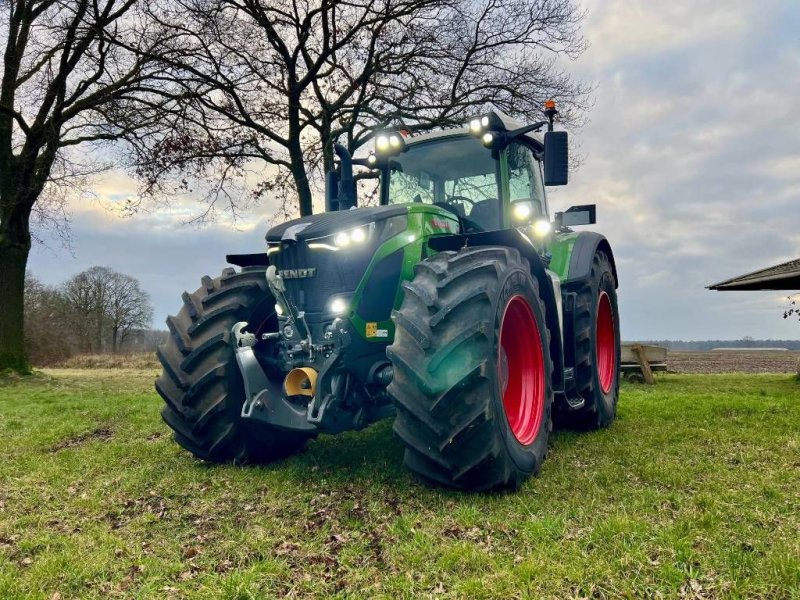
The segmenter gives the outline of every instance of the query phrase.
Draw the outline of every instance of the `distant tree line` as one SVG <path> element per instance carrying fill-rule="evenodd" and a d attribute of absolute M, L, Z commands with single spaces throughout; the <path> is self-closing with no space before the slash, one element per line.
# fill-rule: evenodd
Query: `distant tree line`
<path fill-rule="evenodd" d="M 748 336 L 735 340 L 695 340 L 691 341 L 677 340 L 655 340 L 639 341 L 638 343 L 664 346 L 670 350 L 683 351 L 709 351 L 719 347 L 732 348 L 784 348 L 788 350 L 800 351 L 800 340 L 755 339 Z"/>
<path fill-rule="evenodd" d="M 137 279 L 106 267 L 95 266 L 73 276 L 60 285 L 54 286 L 45 285 L 30 274 L 26 277 L 24 298 L 26 314 L 24 337 L 27 352 L 33 364 L 44 365 L 55 363 L 76 354 L 116 353 L 137 350 L 151 350 L 161 341 L 162 333 L 149 330 L 152 319 L 153 309 L 149 294 L 142 289 Z"/>

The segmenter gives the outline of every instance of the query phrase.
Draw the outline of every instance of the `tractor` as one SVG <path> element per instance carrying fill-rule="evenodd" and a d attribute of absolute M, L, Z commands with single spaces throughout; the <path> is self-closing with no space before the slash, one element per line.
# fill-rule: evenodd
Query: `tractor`
<path fill-rule="evenodd" d="M 418 134 L 389 130 L 374 133 L 374 150 L 366 157 L 354 159 L 345 147 L 335 144 L 338 167 L 326 175 L 325 212 L 295 219 L 268 229 L 264 252 L 226 256 L 229 265 L 218 277 L 203 276 L 198 290 L 183 293 L 180 312 L 166 319 L 170 335 L 157 354 L 164 370 L 154 385 L 165 402 L 162 414 L 178 445 L 207 462 L 262 463 L 297 453 L 317 434 L 356 430 L 393 415 L 395 432 L 404 446 L 404 465 L 428 483 L 464 490 L 515 489 L 541 469 L 553 425 L 585 429 L 607 427 L 615 417 L 619 388 L 620 344 L 616 265 L 609 242 L 601 234 L 572 228 L 596 223 L 596 205 L 576 206 L 550 216 L 545 188 L 568 183 L 568 133 L 554 129 L 555 104 L 548 100 L 542 121 L 525 125 L 497 112 L 481 115 L 462 127 Z M 355 166 L 372 177 L 378 205 L 358 207 Z"/>

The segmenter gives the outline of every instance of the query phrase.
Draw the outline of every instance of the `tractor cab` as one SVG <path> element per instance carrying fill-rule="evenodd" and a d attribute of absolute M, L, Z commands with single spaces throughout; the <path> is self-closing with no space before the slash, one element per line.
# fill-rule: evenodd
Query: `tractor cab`
<path fill-rule="evenodd" d="M 500 113 L 491 113 L 472 120 L 464 127 L 407 137 L 406 132 L 382 132 L 375 135 L 375 149 L 366 159 L 351 161 L 378 171 L 380 177 L 379 200 L 381 205 L 417 204 L 435 206 L 457 218 L 462 234 L 516 228 L 533 232 L 549 231 L 549 213 L 544 185 L 566 185 L 567 161 L 567 133 L 552 131 L 552 120 L 556 110 L 552 107 L 549 121 L 542 121 L 526 126 Z M 349 167 L 350 158 L 339 148 L 344 171 Z M 551 130 L 542 135 L 538 132 L 546 126 Z M 547 160 L 547 171 L 542 167 Z"/>
<path fill-rule="evenodd" d="M 548 212 L 540 165 L 532 145 L 516 140 L 501 151 L 492 152 L 466 130 L 459 134 L 436 135 L 409 143 L 405 152 L 386 162 L 381 174 L 388 182 L 382 202 L 388 205 L 402 203 L 422 203 L 435 205 L 457 215 L 465 232 L 490 231 L 525 225 L 538 219 L 548 219 Z"/>

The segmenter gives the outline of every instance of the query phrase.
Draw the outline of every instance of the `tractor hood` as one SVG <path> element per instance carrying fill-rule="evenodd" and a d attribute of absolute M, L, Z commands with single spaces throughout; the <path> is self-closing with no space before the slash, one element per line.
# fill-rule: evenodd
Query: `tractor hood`
<path fill-rule="evenodd" d="M 403 205 L 368 207 L 323 213 L 294 219 L 271 228 L 266 235 L 266 241 L 271 242 L 279 242 L 283 240 L 307 240 L 327 236 L 362 225 L 407 213 L 407 207 Z"/>

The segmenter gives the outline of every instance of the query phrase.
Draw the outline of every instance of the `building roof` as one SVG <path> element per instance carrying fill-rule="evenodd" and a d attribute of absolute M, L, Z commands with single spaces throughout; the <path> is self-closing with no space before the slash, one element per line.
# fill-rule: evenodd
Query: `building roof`
<path fill-rule="evenodd" d="M 765 290 L 800 290 L 800 258 L 791 261 L 749 273 L 708 286 L 708 289 L 720 291 Z"/>

